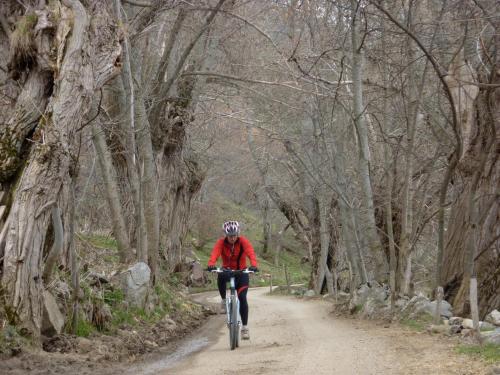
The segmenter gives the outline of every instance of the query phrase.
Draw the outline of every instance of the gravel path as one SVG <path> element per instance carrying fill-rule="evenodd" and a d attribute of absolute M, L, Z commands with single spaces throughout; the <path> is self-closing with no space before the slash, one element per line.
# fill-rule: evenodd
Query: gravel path
<path fill-rule="evenodd" d="M 198 353 L 191 355 L 161 371 L 156 370 L 158 374 L 194 375 L 227 374 L 289 374 L 306 375 L 337 374 L 341 375 L 386 374 L 445 374 L 478 375 L 487 373 L 486 366 L 480 361 L 456 354 L 453 350 L 453 342 L 443 337 L 435 337 L 428 334 L 415 332 L 395 325 L 390 326 L 371 322 L 335 317 L 331 312 L 331 304 L 324 301 L 299 299 L 288 297 L 266 295 L 267 288 L 249 290 L 251 340 L 241 342 L 240 348 L 230 352 L 228 345 L 228 335 L 226 326 L 217 325 L 215 339 Z M 217 319 L 224 320 L 221 314 Z"/>

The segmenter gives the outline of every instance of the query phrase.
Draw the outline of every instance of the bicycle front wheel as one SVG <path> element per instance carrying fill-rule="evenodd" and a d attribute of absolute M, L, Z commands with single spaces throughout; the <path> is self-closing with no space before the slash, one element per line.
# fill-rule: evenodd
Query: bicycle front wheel
<path fill-rule="evenodd" d="M 238 313 L 238 308 L 237 299 L 236 295 L 232 295 L 231 298 L 230 327 L 229 326 L 230 347 L 232 351 L 238 346 L 239 342 L 239 336 Z"/>

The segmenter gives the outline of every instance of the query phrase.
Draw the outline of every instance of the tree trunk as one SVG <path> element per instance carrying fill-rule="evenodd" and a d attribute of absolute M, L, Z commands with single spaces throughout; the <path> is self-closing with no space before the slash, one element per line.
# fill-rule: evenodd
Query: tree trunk
<path fill-rule="evenodd" d="M 115 172 L 112 163 L 111 156 L 107 147 L 103 131 L 95 125 L 92 128 L 92 137 L 100 167 L 105 186 L 105 191 L 108 204 L 111 214 L 113 233 L 117 243 L 121 262 L 124 263 L 131 258 L 130 243 L 126 227 L 124 215 L 122 211 L 122 206 L 120 201 L 118 184 L 116 183 Z"/>
<path fill-rule="evenodd" d="M 369 145 L 367 129 L 364 118 L 364 114 L 362 78 L 362 60 L 361 47 L 359 44 L 359 35 L 358 26 L 360 14 L 359 15 L 358 1 L 351 0 L 351 15 L 352 19 L 351 32 L 352 64 L 353 98 L 353 105 L 354 109 L 353 117 L 358 139 L 359 155 L 359 175 L 363 193 L 364 213 L 363 217 L 366 221 L 366 232 L 368 243 L 374 262 L 369 269 L 373 275 L 372 278 L 379 280 L 384 280 L 386 276 L 386 265 L 376 227 L 372 189 L 370 175 L 370 163 L 371 159 Z"/>
<path fill-rule="evenodd" d="M 456 188 L 457 198 L 452 205 L 443 254 L 442 277 L 446 298 L 453 306 L 455 315 L 465 316 L 471 312 L 469 301 L 469 291 L 474 284 L 471 280 L 477 274 L 479 317 L 483 318 L 488 313 L 500 305 L 500 296 L 498 292 L 500 285 L 500 259 L 495 249 L 499 247 L 500 203 L 498 199 L 498 186 L 500 186 L 500 165 L 498 161 L 498 152 L 500 145 L 500 91 L 492 88 L 500 84 L 500 73 L 497 68 L 500 61 L 500 36 L 494 35 L 491 41 L 487 59 L 491 65 L 485 68 L 484 63 L 479 66 L 477 77 L 479 82 L 492 86 L 479 86 L 462 83 L 472 81 L 476 75 L 470 71 L 472 64 L 454 62 L 451 78 L 455 94 L 463 105 L 456 110 L 460 115 L 460 122 L 464 136 L 464 153 L 458 165 L 463 180 Z M 497 21 L 492 21 L 492 25 L 499 26 Z M 497 12 L 500 5 L 496 5 Z"/>
<path fill-rule="evenodd" d="M 7 303 L 17 312 L 19 324 L 33 335 L 36 341 L 40 334 L 43 300 L 42 290 L 43 252 L 48 243 L 47 232 L 50 222 L 50 205 L 57 204 L 63 208 L 69 197 L 64 194 L 63 184 L 67 184 L 75 169 L 73 163 L 74 152 L 73 145 L 75 133 L 82 126 L 83 120 L 90 107 L 92 94 L 116 72 L 115 63 L 120 52 L 116 33 L 111 31 L 110 17 L 107 13 L 106 4 L 101 4 L 98 8 L 93 3 L 88 9 L 99 9 L 99 13 L 94 14 L 90 17 L 83 5 L 77 0 L 68 0 L 63 3 L 71 9 L 72 14 L 64 8 L 65 17 L 60 18 L 58 30 L 71 30 L 71 35 L 66 39 L 67 33 L 59 34 L 62 38 L 60 45 L 55 46 L 60 53 L 60 66 L 57 72 L 56 83 L 47 108 L 43 115 L 43 127 L 36 129 L 32 149 L 16 190 L 10 213 L 10 222 L 6 242 L 2 284 L 8 292 Z M 94 65 L 90 63 L 94 60 L 99 62 Z M 90 44 L 90 40 L 98 42 Z"/>

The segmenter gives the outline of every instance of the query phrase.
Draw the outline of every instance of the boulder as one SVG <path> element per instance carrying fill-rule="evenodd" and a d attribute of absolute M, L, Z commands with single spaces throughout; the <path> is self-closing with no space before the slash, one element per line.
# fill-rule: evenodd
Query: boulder
<path fill-rule="evenodd" d="M 48 290 L 44 290 L 43 294 L 44 302 L 44 309 L 42 323 L 42 327 L 41 331 L 43 335 L 48 336 L 53 336 L 61 333 L 65 323 L 65 317 L 60 311 L 55 298 Z"/>
<path fill-rule="evenodd" d="M 450 317 L 449 320 L 449 325 L 454 326 L 461 326 L 462 324 L 463 318 L 459 317 Z"/>
<path fill-rule="evenodd" d="M 440 316 L 450 318 L 452 315 L 452 307 L 446 300 L 442 300 L 444 301 L 441 301 L 440 310 Z M 427 310 L 430 314 L 434 314 L 436 310 L 437 302 L 438 301 L 432 301 L 427 308 Z"/>
<path fill-rule="evenodd" d="M 483 342 L 489 344 L 487 343 L 491 344 L 500 345 L 500 328 L 498 328 L 492 331 L 481 332 L 480 334 Z"/>
<path fill-rule="evenodd" d="M 464 329 L 473 329 L 473 320 L 471 319 L 463 319 L 461 324 Z"/>
<path fill-rule="evenodd" d="M 123 290 L 125 295 L 125 300 L 130 304 L 128 305 L 144 308 L 149 292 L 149 286 L 151 271 L 148 265 L 143 262 L 138 262 L 129 268 L 121 274 L 121 281 Z"/>
<path fill-rule="evenodd" d="M 479 324 L 480 329 L 486 331 L 493 330 L 497 327 L 496 326 L 488 322 L 482 321 L 480 321 Z"/>
<path fill-rule="evenodd" d="M 383 304 L 387 298 L 389 294 L 388 294 L 386 289 L 377 284 L 375 284 L 371 287 L 365 284 L 363 284 L 354 294 L 353 298 L 351 300 L 351 306 L 363 306 L 369 300 L 379 303 Z"/>
<path fill-rule="evenodd" d="M 202 286 L 207 282 L 206 278 L 202 265 L 197 261 L 193 261 L 191 264 L 191 269 L 189 279 L 190 277 L 190 284 L 196 286 Z"/>
<path fill-rule="evenodd" d="M 413 318 L 417 318 L 423 315 L 429 315 L 434 316 L 436 309 L 437 301 L 430 301 L 423 295 L 419 294 L 419 295 L 413 297 L 403 309 L 402 314 L 408 317 Z M 440 305 L 440 316 L 443 317 L 450 318 L 452 315 L 452 307 L 447 301 L 443 300 Z"/>
<path fill-rule="evenodd" d="M 486 316 L 485 321 L 492 324 L 496 326 L 500 326 L 500 313 L 498 310 L 494 310 Z"/>
<path fill-rule="evenodd" d="M 304 294 L 305 297 L 314 297 L 316 294 L 314 290 L 310 289 L 311 290 L 307 290 Z"/>

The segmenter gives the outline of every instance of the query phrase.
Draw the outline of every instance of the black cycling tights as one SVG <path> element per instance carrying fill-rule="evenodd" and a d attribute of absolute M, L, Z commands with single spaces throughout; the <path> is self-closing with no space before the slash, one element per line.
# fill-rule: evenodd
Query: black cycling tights
<path fill-rule="evenodd" d="M 249 274 L 240 274 L 235 276 L 235 285 L 238 292 L 238 296 L 240 304 L 240 313 L 242 321 L 242 324 L 246 326 L 248 322 L 248 310 L 247 294 L 249 283 Z M 220 295 L 224 300 L 226 297 L 226 285 L 230 280 L 230 276 L 223 273 L 219 273 L 217 282 Z"/>

